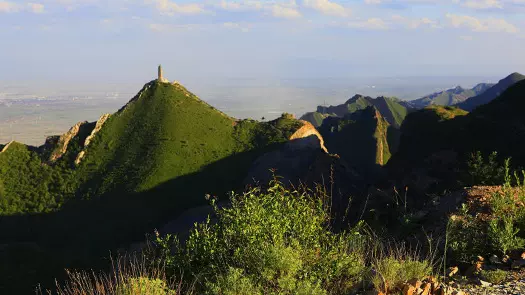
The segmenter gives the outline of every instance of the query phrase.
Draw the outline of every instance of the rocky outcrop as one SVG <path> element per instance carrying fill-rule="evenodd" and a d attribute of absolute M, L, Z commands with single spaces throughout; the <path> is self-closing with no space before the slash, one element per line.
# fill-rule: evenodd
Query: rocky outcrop
<path fill-rule="evenodd" d="M 88 124 L 90 124 L 86 121 L 82 122 L 80 122 L 76 124 L 66 133 L 59 138 L 57 145 L 55 149 L 51 154 L 49 160 L 49 162 L 53 163 L 60 159 L 63 155 L 67 152 L 68 146 L 72 139 L 78 135 L 82 127 Z"/>
<path fill-rule="evenodd" d="M 84 157 L 86 153 L 86 149 L 92 141 L 95 136 L 101 129 L 105 123 L 111 116 L 111 114 L 103 114 L 97 121 L 95 127 L 90 134 L 86 139 L 84 143 L 84 149 L 80 152 L 75 160 L 75 164 L 78 165 Z"/>
<path fill-rule="evenodd" d="M 6 151 L 7 151 L 7 150 L 10 146 L 11 145 L 16 141 L 12 141 L 10 142 L 2 148 L 2 151 L 0 153 L 2 153 Z"/>
<path fill-rule="evenodd" d="M 312 149 L 321 148 L 324 152 L 328 152 L 324 144 L 324 139 L 314 126 L 309 122 L 302 120 L 303 126 L 296 131 L 290 138 L 289 144 L 293 145 L 294 148 L 302 149 L 303 148 L 314 148 Z M 302 140 L 295 140 L 297 139 L 304 139 Z M 316 136 L 317 140 L 314 138 Z"/>

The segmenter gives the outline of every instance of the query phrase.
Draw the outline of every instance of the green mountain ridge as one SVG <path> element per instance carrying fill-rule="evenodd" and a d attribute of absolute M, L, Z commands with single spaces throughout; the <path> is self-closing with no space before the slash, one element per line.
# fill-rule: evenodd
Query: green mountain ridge
<path fill-rule="evenodd" d="M 392 126 L 399 127 L 407 114 L 409 110 L 405 107 L 401 101 L 395 98 L 387 97 L 381 97 L 373 98 L 361 95 L 355 95 L 343 104 L 339 105 L 326 107 L 324 106 L 318 106 L 316 112 L 307 113 L 300 118 L 307 121 L 308 121 L 317 127 L 321 126 L 323 120 L 327 117 L 332 116 L 341 118 L 350 113 L 365 109 L 370 106 L 374 106 L 388 122 Z"/>

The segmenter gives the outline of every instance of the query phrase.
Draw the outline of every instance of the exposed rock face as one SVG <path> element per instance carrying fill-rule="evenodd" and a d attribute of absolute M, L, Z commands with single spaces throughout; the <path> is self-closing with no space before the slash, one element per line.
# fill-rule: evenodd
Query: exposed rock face
<path fill-rule="evenodd" d="M 86 149 L 89 145 L 95 136 L 101 129 L 105 123 L 111 116 L 111 114 L 103 114 L 96 123 L 95 127 L 91 133 L 86 139 L 84 143 L 84 148 L 78 155 L 75 161 L 75 164 L 80 164 L 81 160 L 82 160 L 86 153 Z"/>
<path fill-rule="evenodd" d="M 14 143 L 14 141 L 12 141 L 10 142 L 2 148 L 2 151 L 0 153 L 2 153 L 6 151 L 10 146 L 10 145 Z"/>
<path fill-rule="evenodd" d="M 290 141 L 278 149 L 267 153 L 259 157 L 252 165 L 244 182 L 246 184 L 258 183 L 263 184 L 267 183 L 273 176 L 270 170 L 274 170 L 276 174 L 284 184 L 292 184 L 296 185 L 300 183 L 308 184 L 321 183 L 328 185 L 331 177 L 338 181 L 338 185 L 346 186 L 340 191 L 357 191 L 356 188 L 362 179 L 337 156 L 328 154 L 323 137 L 311 123 L 302 120 L 303 124 L 290 138 Z"/>
<path fill-rule="evenodd" d="M 68 146 L 72 139 L 78 135 L 82 127 L 88 124 L 90 124 L 86 121 L 82 122 L 80 122 L 74 125 L 68 132 L 61 136 L 60 137 L 58 141 L 57 147 L 51 154 L 49 160 L 52 164 L 53 163 L 60 159 L 67 151 Z"/>
<path fill-rule="evenodd" d="M 320 147 L 324 152 L 328 152 L 324 144 L 324 139 L 314 126 L 309 122 L 302 120 L 303 126 L 296 131 L 290 138 L 290 144 L 293 144 L 297 148 L 305 148 L 309 147 L 314 149 Z M 297 139 L 309 139 L 307 140 L 294 141 Z M 313 136 L 317 137 L 317 141 L 312 137 L 309 136 Z"/>
<path fill-rule="evenodd" d="M 84 147 L 87 147 L 90 143 L 94 137 L 100 130 L 104 124 L 111 116 L 111 114 L 103 114 L 96 123 L 94 130 L 91 133 L 86 139 L 84 145 Z"/>

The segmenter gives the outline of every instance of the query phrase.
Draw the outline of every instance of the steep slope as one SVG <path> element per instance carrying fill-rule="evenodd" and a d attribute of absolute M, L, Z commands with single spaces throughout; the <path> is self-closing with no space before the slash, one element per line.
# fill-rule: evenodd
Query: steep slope
<path fill-rule="evenodd" d="M 414 100 L 408 102 L 413 108 L 420 109 L 431 105 L 435 105 L 448 106 L 457 104 L 465 101 L 471 97 L 482 94 L 483 93 L 493 86 L 493 84 L 481 83 L 470 89 L 465 89 L 459 86 L 455 88 L 439 92 L 434 93 L 430 95 Z"/>
<path fill-rule="evenodd" d="M 387 134 L 389 125 L 387 121 L 375 107 L 369 107 L 367 108 L 347 115 L 343 118 L 330 117 L 325 120 L 319 130 L 325 141 L 325 145 L 330 152 L 338 154 L 343 160 L 365 176 L 369 178 L 376 176 L 381 166 L 387 163 L 391 155 Z"/>
<path fill-rule="evenodd" d="M 54 167 L 42 164 L 42 160 L 34 148 L 16 142 L 12 142 L 5 146 L 0 154 L 0 216 L 11 215 L 23 212 L 30 213 L 47 212 L 55 210 L 60 207 L 67 198 L 72 196 L 73 191 L 69 189 L 73 180 L 72 175 L 72 171 L 62 166 L 56 166 Z"/>
<path fill-rule="evenodd" d="M 501 80 L 497 83 L 484 92 L 476 96 L 470 98 L 463 102 L 457 104 L 458 107 L 467 111 L 472 111 L 477 107 L 488 103 L 496 98 L 504 92 L 508 88 L 518 82 L 525 79 L 525 76 L 518 73 L 512 73 L 512 74 Z"/>
<path fill-rule="evenodd" d="M 399 127 L 404 119 L 408 112 L 408 110 L 397 98 L 383 97 L 373 98 L 360 95 L 355 95 L 343 104 L 335 106 L 331 106 L 327 107 L 323 106 L 318 106 L 316 112 L 308 113 L 302 116 L 301 119 L 308 121 L 318 128 L 322 124 L 322 119 L 323 119 L 329 116 L 338 117 L 343 117 L 347 114 L 353 113 L 357 111 L 365 109 L 370 106 L 373 106 L 377 108 L 381 114 L 388 122 L 391 126 Z"/>

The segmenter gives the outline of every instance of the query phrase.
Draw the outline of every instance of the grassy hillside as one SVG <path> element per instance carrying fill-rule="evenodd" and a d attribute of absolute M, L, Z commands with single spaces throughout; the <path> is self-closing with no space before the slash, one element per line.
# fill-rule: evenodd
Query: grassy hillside
<path fill-rule="evenodd" d="M 518 82 L 525 79 L 525 76 L 518 73 L 513 73 L 500 81 L 484 92 L 476 96 L 472 97 L 465 101 L 457 104 L 457 106 L 467 111 L 472 111 L 478 106 L 486 104 L 495 99 L 500 95 L 508 88 Z"/>
<path fill-rule="evenodd" d="M 38 282 L 52 284 L 48 279 L 62 276 L 63 268 L 88 268 L 106 265 L 109 251 L 143 239 L 145 233 L 150 233 L 187 209 L 206 203 L 205 195 L 226 196 L 227 192 L 241 188 L 241 183 L 253 161 L 263 153 L 287 141 L 303 124 L 287 114 L 273 121 L 262 123 L 251 120 L 237 121 L 213 108 L 177 84 L 150 82 L 126 106 L 109 118 L 87 147 L 84 146 L 85 133 L 74 136 L 68 146 L 68 151 L 54 164 L 48 163 L 47 156 L 61 146 L 52 145 L 46 152 L 40 153 L 21 144 L 12 144 L 0 155 L 2 190 L 0 230 L 0 243 L 7 246 L 0 248 L 0 260 L 8 262 L 1 268 L 0 293 L 9 293 L 23 283 L 29 290 Z M 73 163 L 80 150 L 86 154 L 78 166 Z M 33 271 L 42 268 L 48 269 L 45 273 Z M 21 265 L 19 274 L 13 269 Z M 24 225 L 22 229 L 12 225 Z"/>
<path fill-rule="evenodd" d="M 412 107 L 419 109 L 432 105 L 448 106 L 457 104 L 465 101 L 471 97 L 484 93 L 488 89 L 493 86 L 493 84 L 481 83 L 470 89 L 465 89 L 459 86 L 455 88 L 449 89 L 444 91 L 438 92 L 432 94 L 409 102 Z"/>
<path fill-rule="evenodd" d="M 328 114 L 325 114 L 317 112 L 310 112 L 306 113 L 299 119 L 304 120 L 309 122 L 316 127 L 322 126 L 321 125 L 322 123 L 325 118 L 329 116 Z"/>

